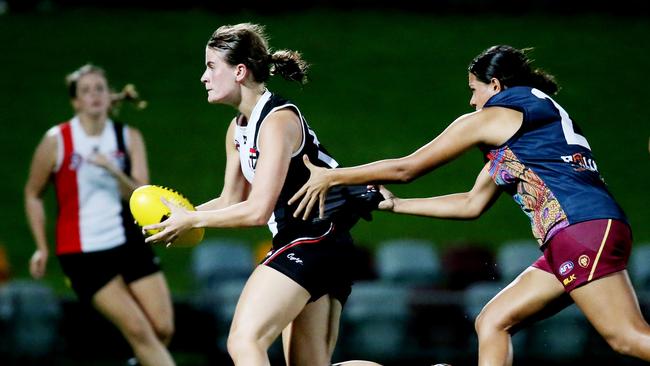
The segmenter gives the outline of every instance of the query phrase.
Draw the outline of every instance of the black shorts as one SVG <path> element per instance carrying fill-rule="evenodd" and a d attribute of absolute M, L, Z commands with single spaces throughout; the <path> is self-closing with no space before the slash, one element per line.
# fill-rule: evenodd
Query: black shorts
<path fill-rule="evenodd" d="M 73 289 L 81 301 L 90 302 L 95 293 L 103 287 L 116 276 L 121 275 L 127 284 L 160 271 L 159 259 L 152 250 L 151 246 L 140 241 L 131 241 L 114 248 L 93 252 L 58 255 L 62 270 L 69 280 Z"/>
<path fill-rule="evenodd" d="M 280 232 L 273 238 L 273 248 L 261 263 L 279 271 L 290 278 L 308 291 L 311 296 L 310 301 L 315 301 L 327 293 L 344 304 L 351 292 L 352 280 L 351 261 L 353 249 L 353 244 L 351 236 L 347 231 L 337 232 L 335 224 L 329 223 L 325 225 L 317 225 L 306 232 Z"/>

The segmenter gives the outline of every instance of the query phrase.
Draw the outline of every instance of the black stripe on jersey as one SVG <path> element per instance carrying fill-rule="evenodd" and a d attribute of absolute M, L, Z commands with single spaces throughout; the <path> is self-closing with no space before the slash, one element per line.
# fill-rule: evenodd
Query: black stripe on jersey
<path fill-rule="evenodd" d="M 137 242 L 145 240 L 139 227 L 135 224 L 135 220 L 131 213 L 126 200 L 121 200 L 121 205 L 122 207 L 121 214 L 127 242 Z M 124 133 L 126 126 L 125 124 L 118 122 L 113 122 L 116 138 L 117 148 L 124 158 L 124 164 L 123 171 L 127 176 L 131 177 L 131 161 L 130 156 L 126 148 Z"/>
<path fill-rule="evenodd" d="M 298 218 L 294 218 L 292 214 L 297 206 L 297 203 L 290 206 L 286 203 L 309 178 L 310 174 L 301 157 L 306 154 L 314 165 L 327 168 L 333 168 L 337 164 L 326 149 L 320 144 L 315 134 L 310 128 L 306 120 L 297 107 L 289 101 L 273 94 L 262 108 L 254 133 L 253 148 L 260 154 L 257 144 L 259 132 L 266 117 L 274 111 L 286 108 L 293 110 L 300 118 L 303 131 L 303 142 L 301 150 L 292 156 L 286 178 L 274 210 L 274 215 L 278 231 L 284 230 L 290 227 L 304 227 L 305 222 Z M 336 221 L 339 227 L 351 227 L 361 216 L 370 220 L 370 211 L 377 208 L 378 203 L 383 199 L 380 193 L 373 187 L 361 186 L 346 186 L 333 188 L 328 194 L 325 205 L 326 221 Z M 318 209 L 311 213 L 310 222 L 323 221 L 318 218 Z"/>

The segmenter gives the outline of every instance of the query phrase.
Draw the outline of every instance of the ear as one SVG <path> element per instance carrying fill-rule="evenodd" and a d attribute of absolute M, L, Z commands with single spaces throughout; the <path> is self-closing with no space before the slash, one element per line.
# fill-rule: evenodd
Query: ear
<path fill-rule="evenodd" d="M 492 78 L 490 81 L 490 86 L 492 90 L 496 93 L 497 93 L 503 90 L 501 82 L 496 78 Z"/>
<path fill-rule="evenodd" d="M 235 77 L 237 82 L 243 82 L 246 78 L 248 74 L 248 68 L 243 64 L 239 64 L 235 66 Z"/>

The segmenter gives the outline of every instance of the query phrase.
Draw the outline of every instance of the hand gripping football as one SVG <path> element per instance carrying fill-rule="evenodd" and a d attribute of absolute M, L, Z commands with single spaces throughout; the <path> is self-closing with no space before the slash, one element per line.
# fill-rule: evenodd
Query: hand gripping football
<path fill-rule="evenodd" d="M 181 194 L 171 189 L 165 187 L 154 185 L 144 185 L 135 189 L 130 198 L 129 204 L 131 212 L 137 224 L 141 227 L 162 222 L 168 218 L 170 214 L 169 208 L 160 200 L 163 196 L 167 201 L 191 211 L 195 211 L 194 206 Z M 173 242 L 173 246 L 192 246 L 196 245 L 203 239 L 204 233 L 204 228 L 195 228 L 186 232 Z M 160 230 L 148 230 L 146 234 L 153 235 Z"/>

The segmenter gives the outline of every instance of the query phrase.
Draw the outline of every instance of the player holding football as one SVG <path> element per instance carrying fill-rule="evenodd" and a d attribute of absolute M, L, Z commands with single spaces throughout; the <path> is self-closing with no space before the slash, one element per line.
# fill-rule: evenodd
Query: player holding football
<path fill-rule="evenodd" d="M 319 142 L 297 106 L 266 89 L 265 83 L 271 75 L 279 75 L 288 80 L 305 83 L 307 65 L 297 52 L 285 50 L 270 52 L 262 27 L 246 23 L 218 28 L 209 39 L 205 52 L 205 71 L 200 79 L 206 88 L 208 103 L 230 105 L 240 112 L 231 121 L 225 139 L 227 158 L 224 185 L 220 196 L 198 207 L 198 211 L 189 212 L 170 203 L 171 217 L 160 224 L 145 226 L 145 230 L 164 229 L 146 240 L 152 242 L 172 242 L 192 227 L 244 227 L 268 225 L 273 234 L 273 249 L 248 279 L 239 300 L 228 339 L 228 351 L 236 365 L 250 366 L 269 365 L 267 349 L 282 332 L 287 365 L 330 366 L 332 353 L 337 339 L 341 309 L 351 290 L 351 264 L 346 253 L 352 250 L 352 240 L 348 232 L 355 220 L 344 209 L 325 219 L 304 221 L 291 216 L 295 207 L 287 206 L 287 201 L 308 178 L 309 172 L 302 163 L 301 155 L 308 154 L 319 166 L 334 167 L 338 164 Z M 332 207 L 348 201 L 341 196 L 331 202 Z M 368 362 L 349 362 L 344 365 L 374 365 Z"/>
<path fill-rule="evenodd" d="M 542 71 L 533 69 L 524 51 L 507 46 L 494 46 L 479 54 L 469 65 L 469 86 L 472 92 L 470 103 L 477 111 L 461 116 L 431 142 L 406 157 L 379 161 L 356 167 L 326 170 L 306 162 L 311 171 L 310 181 L 289 201 L 294 202 L 304 195 L 296 213 L 307 215 L 315 204 L 322 201 L 331 186 L 380 182 L 408 182 L 454 159 L 475 145 L 484 152 L 487 161 L 469 192 L 419 199 L 399 199 L 385 191 L 386 199 L 379 208 L 395 212 L 440 218 L 475 219 L 488 209 L 502 191 L 509 193 L 530 218 L 534 236 L 539 242 L 543 255 L 485 306 L 476 321 L 479 344 L 479 365 L 512 365 L 511 330 L 520 323 L 552 307 L 567 293 L 612 348 L 621 353 L 650 361 L 650 327 L 644 319 L 626 270 L 632 237 L 625 215 L 607 189 L 599 173 L 587 140 L 565 110 L 550 97 L 558 88 L 553 78 Z"/>
<path fill-rule="evenodd" d="M 45 231 L 45 214 L 42 195 L 49 183 L 54 182 L 59 210 L 56 226 L 56 253 L 63 271 L 70 281 L 73 289 L 82 302 L 91 304 L 120 330 L 132 348 L 138 361 L 143 365 L 161 366 L 174 364 L 166 346 L 171 339 L 174 330 L 172 305 L 169 291 L 157 257 L 143 239 L 125 203 L 134 189 L 149 181 L 147 162 L 143 138 L 137 129 L 112 121 L 108 115 L 114 103 L 104 71 L 94 65 L 86 65 L 67 76 L 66 81 L 75 115 L 71 120 L 52 127 L 45 135 L 36 149 L 25 188 L 25 200 L 27 215 L 37 248 L 30 261 L 30 273 L 35 278 L 41 278 L 45 273 L 49 255 L 49 248 Z M 133 90 L 117 94 L 118 99 L 138 97 Z"/>

